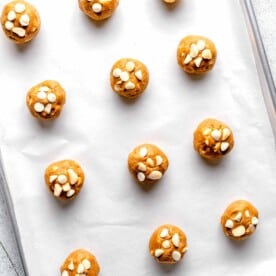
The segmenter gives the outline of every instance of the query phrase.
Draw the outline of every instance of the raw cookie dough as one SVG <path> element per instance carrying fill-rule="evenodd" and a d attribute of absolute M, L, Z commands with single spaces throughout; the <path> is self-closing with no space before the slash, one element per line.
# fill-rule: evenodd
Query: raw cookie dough
<path fill-rule="evenodd" d="M 79 6 L 82 11 L 93 20 L 98 21 L 106 19 L 110 17 L 113 13 L 117 7 L 119 3 L 119 0 L 79 0 Z"/>
<path fill-rule="evenodd" d="M 60 269 L 61 273 L 61 276 L 96 276 L 100 273 L 100 268 L 98 263 L 95 257 L 89 252 L 83 249 L 79 249 L 74 251 L 66 258 L 66 259 Z"/>
<path fill-rule="evenodd" d="M 129 170 L 134 177 L 138 183 L 146 185 L 153 184 L 157 181 L 162 178 L 168 167 L 169 163 L 168 159 L 164 152 L 162 152 L 159 148 L 154 145 L 150 144 L 143 144 L 138 146 L 129 154 L 128 161 L 128 166 Z"/>
<path fill-rule="evenodd" d="M 150 253 L 158 262 L 163 263 L 173 264 L 179 262 L 187 251 L 188 249 L 186 235 L 181 229 L 176 226 L 167 224 L 161 226 L 155 230 L 150 239 L 149 244 L 149 249 Z"/>
<path fill-rule="evenodd" d="M 27 105 L 30 111 L 33 116 L 40 119 L 49 120 L 57 118 L 60 114 L 66 98 L 64 90 L 58 82 L 51 80 L 47 80 L 38 84 L 30 89 L 27 95 L 26 100 Z"/>
<path fill-rule="evenodd" d="M 194 133 L 194 147 L 197 152 L 204 158 L 210 160 L 219 159 L 231 151 L 234 145 L 234 138 L 232 130 L 225 124 L 215 119 L 207 119 L 202 122 L 198 126 Z"/>
<path fill-rule="evenodd" d="M 110 73 L 110 80 L 111 86 L 114 92 L 115 92 L 121 96 L 132 99 L 139 97 L 143 93 L 147 86 L 149 82 L 149 73 L 147 67 L 141 62 L 135 59 L 129 58 L 124 58 L 117 61 L 113 66 Z"/>
<path fill-rule="evenodd" d="M 63 160 L 50 164 L 45 171 L 45 181 L 47 186 L 50 191 L 56 198 L 64 200 L 70 200 L 76 197 L 80 192 L 82 188 L 84 181 L 84 173 L 82 169 L 78 163 L 72 160 Z"/>
<path fill-rule="evenodd" d="M 216 61 L 217 53 L 216 47 L 212 41 L 206 37 L 194 35 L 189 35 L 182 39 L 178 45 L 177 54 L 177 59 L 178 63 L 182 69 L 186 72 L 190 74 L 203 74 L 211 70 L 214 66 Z"/>
<path fill-rule="evenodd" d="M 232 239 L 237 240 L 242 240 L 247 238 L 254 233 L 258 224 L 258 211 L 250 202 L 243 200 L 237 200 L 230 204 L 225 211 L 221 218 L 221 225 L 225 235 Z"/>
<path fill-rule="evenodd" d="M 27 42 L 33 39 L 38 33 L 40 29 L 40 17 L 35 7 L 23 0 L 16 0 L 11 2 L 4 6 L 2 13 L 1 20 L 2 27 L 7 37 L 14 41 L 14 42 L 18 44 L 22 44 Z"/>

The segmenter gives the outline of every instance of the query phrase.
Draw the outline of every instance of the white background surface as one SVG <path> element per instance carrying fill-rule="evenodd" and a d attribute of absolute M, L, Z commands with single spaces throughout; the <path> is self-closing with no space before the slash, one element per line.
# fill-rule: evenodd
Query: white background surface
<path fill-rule="evenodd" d="M 4 39 L 0 40 L 1 80 L 6 90 L 5 101 L 0 101 L 0 107 L 5 115 L 1 120 L 1 141 L 4 146 L 4 158 L 30 275 L 58 275 L 59 266 L 68 253 L 77 247 L 87 248 L 96 255 L 101 265 L 102 275 L 194 275 L 274 275 L 269 269 L 275 255 L 275 218 L 273 214 L 275 199 L 274 179 L 275 155 L 272 135 L 264 107 L 248 38 L 238 2 L 223 0 L 206 1 L 202 0 L 186 1 L 173 11 L 168 10 L 158 1 L 122 1 L 115 15 L 104 24 L 94 25 L 77 9 L 77 4 L 59 0 L 52 8 L 49 2 L 37 1 L 36 5 L 42 17 L 42 29 L 36 40 L 26 47 L 19 48 Z M 208 116 L 219 118 L 229 124 L 235 133 L 236 143 L 234 151 L 217 166 L 211 166 L 202 161 L 192 149 L 192 133 L 197 124 Z M 166 176 L 152 191 L 146 193 L 135 184 L 127 170 L 126 162 L 127 156 L 134 146 L 144 142 L 155 143 L 167 153 L 171 163 Z M 65 158 L 73 158 L 81 163 L 86 173 L 86 182 L 82 193 L 71 205 L 64 206 L 55 201 L 48 192 L 43 181 L 44 169 L 50 162 Z M 203 78 L 189 78 L 178 68 L 175 58 L 176 47 L 181 38 L 189 33 L 206 35 L 216 43 L 219 55 L 215 70 Z M 116 59 L 127 56 L 137 58 L 147 64 L 151 75 L 151 81 L 146 93 L 137 102 L 129 103 L 124 101 L 111 92 L 108 81 L 109 70 Z M 41 124 L 31 117 L 25 106 L 25 94 L 31 86 L 43 80 L 52 78 L 58 80 L 67 91 L 67 102 L 62 115 L 56 122 Z M 154 229 L 165 222 L 179 225 L 186 232 L 190 249 L 183 261 L 176 266 L 169 268 L 157 265 L 147 252 L 148 239 Z M 260 226 L 254 236 L 246 242 L 237 244 L 227 240 L 223 235 L 219 225 L 219 217 L 228 203 L 237 198 L 248 198 L 260 210 Z"/>

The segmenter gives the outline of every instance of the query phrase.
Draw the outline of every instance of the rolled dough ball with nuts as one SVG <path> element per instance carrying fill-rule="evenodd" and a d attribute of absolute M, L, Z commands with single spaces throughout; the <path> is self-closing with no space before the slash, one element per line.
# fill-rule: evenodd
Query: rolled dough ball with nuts
<path fill-rule="evenodd" d="M 155 183 L 162 178 L 168 168 L 169 162 L 167 157 L 163 151 L 154 145 L 150 144 L 142 144 L 133 149 L 133 151 L 129 154 L 128 161 L 128 166 L 129 170 L 136 180 L 139 183 L 143 185 L 150 185 Z"/>
<path fill-rule="evenodd" d="M 82 11 L 93 20 L 98 21 L 104 20 L 110 17 L 116 9 L 119 3 L 119 0 L 79 0 L 79 6 Z"/>
<path fill-rule="evenodd" d="M 26 101 L 28 107 L 32 115 L 37 118 L 45 120 L 51 120 L 56 118 L 61 114 L 62 108 L 65 103 L 66 97 L 65 91 L 57 81 L 49 80 L 40 83 L 31 88 L 27 94 Z"/>
<path fill-rule="evenodd" d="M 129 58 L 124 58 L 117 61 L 113 66 L 110 73 L 110 83 L 113 90 L 115 92 L 119 95 L 130 99 L 134 99 L 140 96 L 144 92 L 148 85 L 149 81 L 149 73 L 147 67 L 141 62 L 135 59 Z"/>
<path fill-rule="evenodd" d="M 40 29 L 40 17 L 35 7 L 27 2 L 23 0 L 16 0 L 11 2 L 4 6 L 2 13 L 1 20 L 2 27 L 7 37 L 13 41 L 18 44 L 22 44 L 32 40 L 38 33 Z"/>
<path fill-rule="evenodd" d="M 227 237 L 236 240 L 243 240 L 247 238 L 254 233 L 258 224 L 258 217 L 259 219 L 258 211 L 251 203 L 245 200 L 238 200 L 231 203 L 224 212 L 224 213 L 221 217 L 221 224 L 223 231 Z"/>
<path fill-rule="evenodd" d="M 217 51 L 215 46 L 213 42 L 209 39 L 203 36 L 194 35 L 190 35 L 183 38 L 180 42 L 178 46 L 177 53 L 177 60 L 180 67 L 186 72 L 190 74 L 195 74 L 200 75 L 208 72 L 214 67 L 216 60 L 217 55 Z"/>
<path fill-rule="evenodd" d="M 73 251 L 66 259 L 60 269 L 61 273 L 61 276 L 97 276 L 99 275 L 100 269 L 99 265 L 94 255 L 93 255 L 89 252 L 83 249 L 80 249 Z"/>
<path fill-rule="evenodd" d="M 185 233 L 179 228 L 176 226 L 167 224 L 159 227 L 155 230 L 150 239 L 149 244 L 149 249 L 150 253 L 157 261 L 161 263 L 174 264 L 181 260 L 188 249 L 187 243 L 187 239 Z"/>
<path fill-rule="evenodd" d="M 224 123 L 215 119 L 207 119 L 202 122 L 198 126 L 194 133 L 194 147 L 196 151 L 200 154 L 200 156 L 206 159 L 213 160 L 219 159 L 231 151 L 234 145 L 234 138 L 232 130 Z"/>
<path fill-rule="evenodd" d="M 71 200 L 77 196 L 80 192 L 83 186 L 85 177 L 82 169 L 78 163 L 72 160 L 63 160 L 61 161 L 55 162 L 51 164 L 46 168 L 44 178 L 45 176 L 45 181 L 48 188 L 51 193 L 57 198 L 63 200 Z"/>

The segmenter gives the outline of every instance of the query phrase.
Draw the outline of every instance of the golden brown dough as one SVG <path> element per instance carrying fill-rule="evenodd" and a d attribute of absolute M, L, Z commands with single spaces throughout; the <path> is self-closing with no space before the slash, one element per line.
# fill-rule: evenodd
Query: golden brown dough
<path fill-rule="evenodd" d="M 117 7 L 119 3 L 119 0 L 78 0 L 80 9 L 88 16 L 92 19 L 96 21 L 100 21 L 108 18 L 113 14 Z"/>
<path fill-rule="evenodd" d="M 1 20 L 2 27 L 7 37 L 13 41 L 18 44 L 22 44 L 27 42 L 33 39 L 38 33 L 40 29 L 40 17 L 35 7 L 27 2 L 23 0 L 16 0 L 11 2 L 4 6 L 2 13 Z"/>
<path fill-rule="evenodd" d="M 199 153 L 201 157 L 211 160 L 219 159 L 231 151 L 234 145 L 234 138 L 232 130 L 224 123 L 215 119 L 207 119 L 202 122 L 198 126 L 194 133 L 194 146 L 195 150 Z"/>
<path fill-rule="evenodd" d="M 258 211 L 250 202 L 243 200 L 238 200 L 231 203 L 227 208 L 221 218 L 221 225 L 225 235 L 232 239 L 237 240 L 243 240 L 247 238 L 254 233 L 258 224 L 258 217 L 259 219 Z"/>
<path fill-rule="evenodd" d="M 200 75 L 208 72 L 214 67 L 216 60 L 217 55 L 217 51 L 215 46 L 213 42 L 209 39 L 203 36 L 194 35 L 190 35 L 183 38 L 180 42 L 178 46 L 177 53 L 177 60 L 180 67 L 186 72 L 190 74 L 195 74 Z"/>
<path fill-rule="evenodd" d="M 47 186 L 49 190 L 56 198 L 64 200 L 70 200 L 76 197 L 80 192 L 83 186 L 85 177 L 82 169 L 78 163 L 72 160 L 64 160 L 56 162 L 51 164 L 46 168 L 45 173 L 45 181 Z"/>
<path fill-rule="evenodd" d="M 60 269 L 61 273 L 61 276 L 98 276 L 100 271 L 100 268 L 98 263 L 94 255 L 93 255 L 89 252 L 83 249 L 80 249 L 73 251 L 66 259 Z"/>
<path fill-rule="evenodd" d="M 175 264 L 181 260 L 188 249 L 187 243 L 187 239 L 185 234 L 179 227 L 172 225 L 166 224 L 157 228 L 152 235 L 149 242 L 149 249 L 150 253 L 158 262 L 162 263 Z"/>

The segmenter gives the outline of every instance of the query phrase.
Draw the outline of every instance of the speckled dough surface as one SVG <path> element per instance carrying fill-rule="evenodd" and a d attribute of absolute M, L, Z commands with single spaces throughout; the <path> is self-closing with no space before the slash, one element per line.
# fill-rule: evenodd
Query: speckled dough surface
<path fill-rule="evenodd" d="M 38 33 L 40 29 L 40 17 L 35 7 L 27 2 L 23 0 L 16 0 L 11 2 L 4 6 L 2 13 L 1 20 L 2 27 L 7 37 L 13 41 L 18 44 L 22 44 L 27 42 L 33 39 Z"/>
<path fill-rule="evenodd" d="M 179 262 L 187 251 L 188 249 L 187 243 L 187 239 L 185 234 L 179 227 L 172 225 L 166 224 L 157 228 L 152 235 L 149 242 L 149 249 L 150 253 L 158 262 L 163 263 L 173 264 Z"/>
<path fill-rule="evenodd" d="M 116 9 L 119 3 L 119 0 L 78 0 L 80 9 L 88 16 L 92 19 L 96 21 L 98 21 L 106 19 L 110 17 Z"/>
<path fill-rule="evenodd" d="M 128 161 L 128 166 L 129 170 L 134 177 L 138 183 L 146 185 L 153 184 L 162 178 L 168 167 L 169 163 L 168 159 L 164 152 L 160 149 L 154 145 L 150 144 L 143 144 L 138 146 L 129 154 Z"/>
<path fill-rule="evenodd" d="M 37 118 L 45 120 L 49 120 L 57 118 L 60 114 L 66 99 L 66 95 L 64 90 L 58 82 L 51 80 L 47 80 L 42 82 L 31 88 L 27 94 L 26 101 L 28 107 L 32 115 Z"/>
<path fill-rule="evenodd" d="M 66 259 L 60 269 L 61 272 L 61 276 L 95 276 L 99 275 L 100 269 L 99 265 L 95 257 L 89 252 L 83 249 L 79 249 L 74 251 L 66 258 Z"/>
<path fill-rule="evenodd" d="M 124 58 L 117 61 L 113 66 L 110 73 L 110 83 L 113 90 L 115 92 L 121 96 L 132 99 L 134 99 L 138 97 L 144 92 L 148 85 L 149 81 L 149 73 L 147 67 L 141 62 L 135 59 L 129 58 Z"/>
<path fill-rule="evenodd" d="M 194 148 L 203 158 L 211 160 L 219 159 L 231 151 L 234 145 L 234 138 L 232 130 L 224 123 L 215 119 L 207 119 L 202 121 L 197 128 L 194 133 Z"/>
<path fill-rule="evenodd" d="M 215 46 L 213 42 L 209 39 L 203 36 L 194 35 L 190 35 L 183 38 L 180 42 L 178 46 L 177 53 L 177 60 L 180 67 L 186 72 L 190 74 L 203 74 L 209 71 L 214 67 L 216 60 L 217 55 L 217 51 Z"/>
<path fill-rule="evenodd" d="M 225 235 L 232 239 L 237 240 L 243 240 L 247 238 L 254 233 L 258 224 L 259 220 L 258 210 L 249 202 L 245 200 L 237 200 L 230 204 L 224 212 L 221 218 L 221 224 L 223 231 Z"/>
<path fill-rule="evenodd" d="M 64 160 L 56 162 L 49 165 L 45 171 L 45 181 L 47 186 L 49 190 L 56 198 L 64 200 L 70 200 L 76 197 L 80 192 L 83 186 L 84 182 L 84 173 L 82 169 L 78 163 L 72 160 Z"/>

